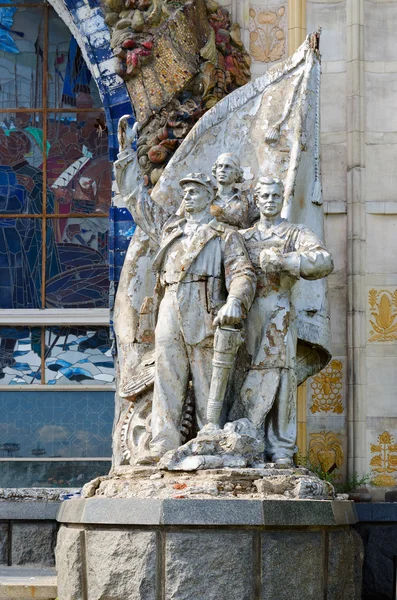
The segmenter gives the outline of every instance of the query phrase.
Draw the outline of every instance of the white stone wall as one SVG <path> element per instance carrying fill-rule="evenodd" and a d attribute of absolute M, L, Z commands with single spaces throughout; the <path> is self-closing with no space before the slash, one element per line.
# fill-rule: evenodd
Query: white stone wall
<path fill-rule="evenodd" d="M 335 462 L 341 475 L 368 474 L 376 486 L 373 493 L 381 496 L 382 488 L 397 484 L 397 318 L 397 1 L 343 0 L 306 0 L 306 27 L 309 32 L 322 27 L 321 43 L 322 65 L 321 127 L 322 171 L 326 243 L 335 258 L 335 271 L 329 278 L 333 360 L 325 371 L 307 383 L 307 453 L 321 458 L 323 464 Z M 261 75 L 273 64 L 277 51 L 269 57 L 269 49 L 278 27 L 284 32 L 278 38 L 285 41 L 282 59 L 288 54 L 287 39 L 288 2 L 269 0 L 224 0 L 224 4 L 242 27 L 243 39 L 251 54 L 253 76 Z M 257 29 L 263 28 L 268 50 L 258 52 Z"/>
<path fill-rule="evenodd" d="M 320 45 L 322 57 L 321 102 L 321 143 L 323 192 L 325 215 L 325 232 L 326 244 L 333 254 L 335 265 L 334 271 L 329 278 L 329 293 L 331 312 L 332 349 L 333 359 L 326 369 L 307 384 L 307 447 L 310 457 L 316 456 L 325 471 L 328 464 L 336 463 L 340 476 L 346 477 L 348 449 L 348 434 L 347 421 L 349 385 L 347 375 L 349 366 L 348 359 L 347 308 L 348 298 L 347 273 L 347 245 L 348 229 L 347 206 L 347 33 L 347 9 L 345 0 L 337 2 L 310 0 L 306 4 L 307 30 L 312 31 L 322 26 Z"/>

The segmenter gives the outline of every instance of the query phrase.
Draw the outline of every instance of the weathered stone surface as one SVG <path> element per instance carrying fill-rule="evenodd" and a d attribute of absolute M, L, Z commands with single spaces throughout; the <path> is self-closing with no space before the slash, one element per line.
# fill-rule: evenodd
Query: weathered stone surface
<path fill-rule="evenodd" d="M 195 500 L 191 499 L 187 500 L 173 500 L 164 500 L 162 510 L 162 524 L 167 525 L 227 525 L 231 526 L 236 525 L 263 525 L 263 509 L 262 502 L 257 500 L 230 500 L 224 501 L 202 500 Z"/>
<path fill-rule="evenodd" d="M 208 498 L 281 499 L 294 499 L 299 500 L 303 498 L 320 499 L 334 499 L 334 490 L 331 484 L 320 479 L 304 467 L 291 467 L 269 463 L 263 463 L 254 468 L 227 468 L 223 467 L 193 471 L 171 471 L 146 467 L 123 467 L 113 471 L 112 475 L 99 478 L 87 484 L 83 489 L 83 496 L 88 499 L 100 497 L 126 499 L 149 499 L 152 503 L 156 499 L 183 498 Z M 154 514 L 157 514 L 157 506 L 153 505 Z M 69 511 L 70 504 L 61 512 Z M 68 516 L 68 522 L 72 522 Z M 80 506 L 77 501 L 76 506 Z"/>
<path fill-rule="evenodd" d="M 8 565 L 8 523 L 0 523 L 0 565 Z"/>
<path fill-rule="evenodd" d="M 260 433 L 248 419 L 240 419 L 225 424 L 224 429 L 214 429 L 212 424 L 207 425 L 198 433 L 197 437 L 176 449 L 166 453 L 160 461 L 160 467 L 169 470 L 189 471 L 228 467 L 241 467 L 252 466 L 254 462 L 260 460 L 263 455 L 264 447 L 263 437 Z"/>
<path fill-rule="evenodd" d="M 74 493 L 78 492 L 80 488 L 10 488 L 0 488 L 0 500 L 19 500 L 24 502 L 37 500 L 35 501 L 55 502 L 61 500 L 61 496 L 65 496 L 65 494 Z"/>
<path fill-rule="evenodd" d="M 50 568 L 41 569 L 35 568 L 11 567 L 0 568 L 0 600 L 54 600 L 57 595 L 57 577 L 54 569 Z"/>
<path fill-rule="evenodd" d="M 252 535 L 247 533 L 200 531 L 198 532 L 168 533 L 166 543 L 166 565 L 165 600 L 227 600 L 253 600 L 253 548 Z"/>
<path fill-rule="evenodd" d="M 11 547 L 12 565 L 30 566 L 50 567 L 54 565 L 54 552 L 56 540 L 57 527 L 56 523 L 38 522 L 40 523 L 22 523 L 16 522 L 12 524 L 12 538 Z"/>
<path fill-rule="evenodd" d="M 361 600 L 363 552 L 363 546 L 362 541 L 358 533 L 352 529 L 348 530 L 330 531 L 329 536 L 328 586 L 327 600 Z"/>
<path fill-rule="evenodd" d="M 155 600 L 156 596 L 156 534 L 152 532 L 147 532 L 108 530 L 86 531 L 87 567 L 87 584 L 90 600 Z"/>
<path fill-rule="evenodd" d="M 56 562 L 58 582 L 58 594 L 60 599 L 65 600 L 81 600 L 83 597 L 83 576 L 82 572 L 83 568 L 81 547 L 83 530 L 61 526 L 59 531 L 56 549 Z"/>
<path fill-rule="evenodd" d="M 117 186 L 139 229 L 145 232 L 153 243 L 150 251 L 134 237 L 127 264 L 130 282 L 128 294 L 117 295 L 114 327 L 124 353 L 133 359 L 119 358 L 121 370 L 140 385 L 119 388 L 120 396 L 135 400 L 153 385 L 150 453 L 142 454 L 136 445 L 141 436 L 133 436 L 134 413 L 128 410 L 121 428 L 124 456 L 134 464 L 153 464 L 196 434 L 195 422 L 199 431 L 207 424 L 216 425 L 245 417 L 260 430 L 269 412 L 265 434 L 266 460 L 281 464 L 292 463 L 296 439 L 294 406 L 297 385 L 321 369 L 329 360 L 328 318 L 322 319 L 325 309 L 326 281 L 322 281 L 333 269 L 332 258 L 322 243 L 323 223 L 322 205 L 319 162 L 319 117 L 318 102 L 320 72 L 316 33 L 308 38 L 292 58 L 269 71 L 267 75 L 234 94 L 232 101 L 219 103 L 209 116 L 204 114 L 160 175 L 156 167 L 156 187 L 149 192 L 140 182 L 146 182 L 142 164 L 149 141 L 140 135 L 135 152 L 122 143 L 115 166 Z M 209 468 L 253 466 L 257 457 L 253 442 L 231 452 L 223 450 L 220 458 L 209 437 L 192 455 L 167 457 L 167 468 Z M 253 358 L 240 381 L 228 381 L 235 357 L 225 340 L 233 329 L 239 328 L 246 315 L 244 350 Z M 245 230 L 257 220 L 249 218 L 250 206 L 260 213 L 260 221 L 243 233 L 245 247 L 229 225 Z M 224 399 L 229 384 L 235 386 L 234 404 L 238 405 L 235 417 Z M 195 395 L 195 419 L 188 410 L 184 426 L 189 383 Z M 160 164 L 166 153 L 165 145 L 147 153 L 151 161 Z M 230 175 L 220 174 L 221 157 L 233 157 Z M 225 272 L 229 294 L 220 296 L 218 284 L 212 285 L 213 278 L 221 281 Z M 135 138 L 136 128 L 127 133 L 123 119 L 120 138 Z M 153 278 L 147 276 L 150 268 L 159 274 L 154 292 Z M 133 327 L 126 316 L 132 304 L 135 314 Z M 189 202 L 190 185 L 196 190 L 197 200 Z M 208 175 L 212 171 L 216 180 L 216 195 Z M 296 315 L 297 337 L 305 343 L 297 346 L 294 325 Z M 269 193 L 276 204 L 265 208 Z M 224 249 L 220 230 L 228 232 Z M 299 372 L 295 373 L 295 355 L 298 351 Z M 238 146 L 242 161 L 232 153 Z M 262 177 L 270 172 L 277 180 Z M 188 450 L 202 443 L 194 440 Z M 327 129 L 335 131 L 334 122 Z"/>
<path fill-rule="evenodd" d="M 323 597 L 323 562 L 324 552 L 323 533 L 306 531 L 286 532 L 277 531 L 277 532 L 265 532 L 262 537 L 262 569 L 263 575 L 261 600 L 304 600 L 318 600 Z"/>

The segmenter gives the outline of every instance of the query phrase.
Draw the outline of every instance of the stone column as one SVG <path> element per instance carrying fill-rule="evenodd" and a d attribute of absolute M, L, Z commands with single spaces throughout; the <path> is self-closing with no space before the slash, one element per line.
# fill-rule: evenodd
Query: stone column
<path fill-rule="evenodd" d="M 366 238 L 365 199 L 362 186 L 365 166 L 364 141 L 364 114 L 364 19 L 363 0 L 347 0 L 347 171 L 347 194 L 348 244 L 347 270 L 348 278 L 348 371 L 349 375 L 348 388 L 348 453 L 349 457 L 348 468 L 350 474 L 357 472 L 362 475 L 367 472 L 365 447 L 366 425 L 366 333 L 365 310 L 366 297 L 365 288 L 365 244 Z"/>
<path fill-rule="evenodd" d="M 290 57 L 303 42 L 306 36 L 306 0 L 288 0 L 288 53 Z M 307 454 L 307 387 L 306 382 L 299 386 L 297 392 L 297 445 L 299 454 L 305 458 Z"/>
<path fill-rule="evenodd" d="M 303 42 L 306 36 L 306 0 L 288 0 L 288 54 L 292 55 L 295 51 Z"/>

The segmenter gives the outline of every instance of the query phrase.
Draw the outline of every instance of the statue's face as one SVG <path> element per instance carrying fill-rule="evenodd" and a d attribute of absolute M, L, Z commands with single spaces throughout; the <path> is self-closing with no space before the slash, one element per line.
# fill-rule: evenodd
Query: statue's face
<path fill-rule="evenodd" d="M 235 183 L 239 175 L 239 171 L 230 158 L 221 156 L 218 160 L 216 164 L 216 176 L 217 182 L 223 185 L 229 185 Z"/>
<path fill-rule="evenodd" d="M 206 208 L 210 204 L 210 200 L 208 192 L 204 186 L 194 182 L 187 182 L 183 187 L 183 191 L 184 193 L 183 198 L 185 205 L 185 211 L 192 214 L 200 212 Z"/>
<path fill-rule="evenodd" d="M 257 204 L 260 211 L 263 215 L 269 217 L 273 217 L 277 215 L 281 212 L 283 205 L 283 197 L 282 188 L 279 184 L 276 183 L 272 184 L 264 184 L 260 185 L 260 188 L 257 193 Z"/>

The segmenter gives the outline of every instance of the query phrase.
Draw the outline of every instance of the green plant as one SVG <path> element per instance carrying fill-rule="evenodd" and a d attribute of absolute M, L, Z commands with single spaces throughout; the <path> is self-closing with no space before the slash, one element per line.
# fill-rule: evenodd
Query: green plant
<path fill-rule="evenodd" d="M 308 458 L 300 453 L 297 453 L 294 458 L 294 461 L 297 466 L 302 466 L 308 469 L 316 475 L 320 479 L 332 484 L 338 478 L 339 474 L 333 472 L 333 470 L 325 471 L 322 468 L 320 464 L 316 465 L 312 464 Z"/>
<path fill-rule="evenodd" d="M 350 476 L 345 483 L 340 483 L 335 486 L 338 493 L 347 493 L 351 492 L 356 489 L 364 486 L 368 483 L 370 479 L 370 475 L 366 474 L 360 478 L 356 471 Z"/>

